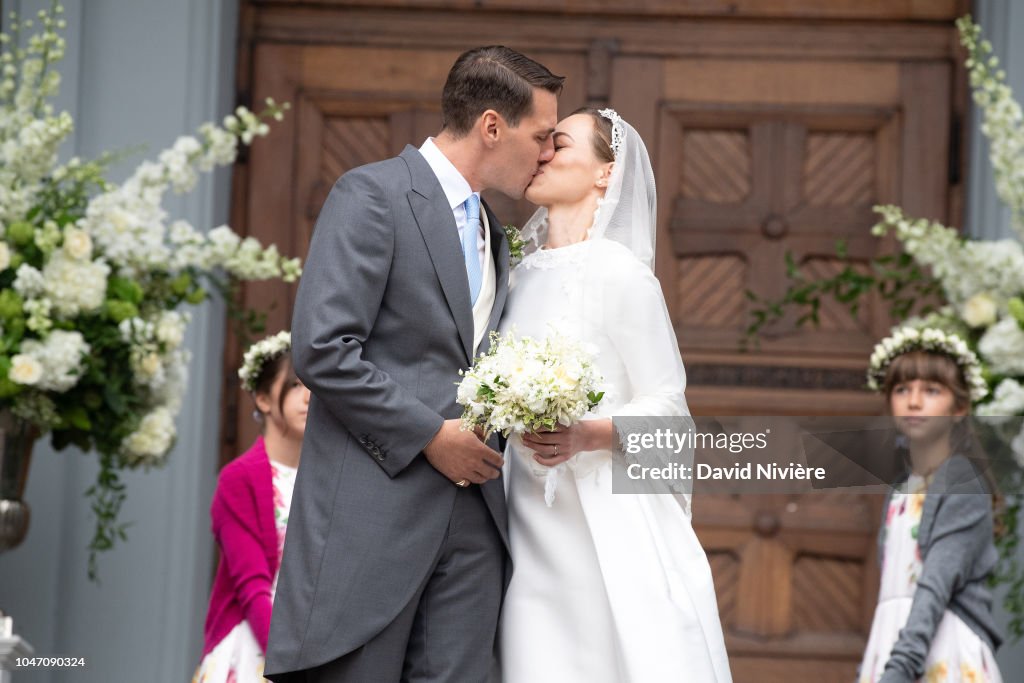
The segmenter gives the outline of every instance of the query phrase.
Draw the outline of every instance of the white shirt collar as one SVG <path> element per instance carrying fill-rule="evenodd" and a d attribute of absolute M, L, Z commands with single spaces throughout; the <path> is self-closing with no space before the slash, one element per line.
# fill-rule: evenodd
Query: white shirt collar
<path fill-rule="evenodd" d="M 437 177 L 445 194 L 450 206 L 453 210 L 464 203 L 473 191 L 468 182 L 451 162 L 435 144 L 433 138 L 428 138 L 419 149 L 422 155 Z"/>

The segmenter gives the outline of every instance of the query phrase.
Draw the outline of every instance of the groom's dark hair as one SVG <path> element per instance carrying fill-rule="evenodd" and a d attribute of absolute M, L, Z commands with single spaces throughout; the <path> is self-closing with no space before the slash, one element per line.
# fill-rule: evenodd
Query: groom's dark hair
<path fill-rule="evenodd" d="M 513 127 L 517 126 L 522 118 L 532 113 L 534 88 L 540 88 L 557 95 L 561 91 L 564 77 L 553 75 L 546 67 L 514 50 L 503 46 L 488 46 L 471 49 L 459 56 L 449 73 L 442 94 L 442 129 L 459 139 L 469 133 L 478 117 L 489 108 L 495 110 Z"/>

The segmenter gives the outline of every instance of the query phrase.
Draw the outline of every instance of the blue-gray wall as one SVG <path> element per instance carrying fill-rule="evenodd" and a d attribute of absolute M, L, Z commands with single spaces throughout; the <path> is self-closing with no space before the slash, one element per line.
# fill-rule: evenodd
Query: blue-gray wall
<path fill-rule="evenodd" d="M 36 449 L 26 496 L 33 508 L 32 530 L 22 548 L 0 556 L 0 607 L 14 616 L 16 629 L 43 655 L 73 655 L 87 658 L 87 670 L 18 672 L 14 683 L 141 681 L 188 681 L 201 649 L 201 630 L 213 560 L 206 513 L 216 474 L 219 395 L 223 335 L 221 310 L 208 307 L 197 311 L 186 342 L 194 355 L 189 393 L 179 420 L 180 438 L 166 469 L 128 476 L 129 496 L 123 515 L 134 522 L 129 543 L 101 559 L 102 586 L 95 586 L 85 579 L 86 543 L 91 532 L 91 516 L 82 494 L 95 477 L 95 458 L 71 451 L 56 453 L 42 446 Z M 89 159 L 104 150 L 147 144 L 153 154 L 202 122 L 219 118 L 232 108 L 237 0 L 66 0 L 68 48 L 60 106 L 73 114 L 77 131 L 67 151 Z M 1007 212 L 995 197 L 985 145 L 973 122 L 966 227 L 971 235 L 992 238 L 1011 234 Z M 1003 60 L 1019 95 L 1024 93 L 1024 46 L 1009 37 L 1024 35 L 1024 3 L 1013 0 L 977 0 L 979 19 Z M 223 172 L 184 200 L 170 203 L 173 212 L 202 228 L 227 221 L 228 177 Z M 1024 647 L 1003 648 L 999 657 L 1006 681 L 1019 680 L 1024 669 Z M 28 13 L 48 4 L 45 0 L 5 0 L 2 9 Z M 125 165 L 116 176 L 122 178 L 130 166 Z"/>
<path fill-rule="evenodd" d="M 189 392 L 178 420 L 180 436 L 166 469 L 127 476 L 129 496 L 123 518 L 134 521 L 129 542 L 101 559 L 102 586 L 86 580 L 86 543 L 91 536 L 92 518 L 82 494 L 96 476 L 95 456 L 69 451 L 54 453 L 47 447 L 36 448 L 26 497 L 33 509 L 32 529 L 23 547 L 0 556 L 0 608 L 14 616 L 16 631 L 33 644 L 37 654 L 85 656 L 88 670 L 18 672 L 14 683 L 70 681 L 189 681 L 202 646 L 202 630 L 213 560 L 208 525 L 208 506 L 216 476 L 224 312 L 208 305 L 196 311 L 185 345 L 193 352 Z M 73 114 L 77 131 L 65 152 L 91 159 L 105 150 L 147 145 L 147 154 L 154 154 L 206 120 L 218 120 L 232 109 L 235 38 L 238 12 L 236 0 L 65 0 L 68 44 L 60 106 Z M 167 203 L 172 212 L 204 230 L 228 221 L 228 172 L 221 172 L 187 197 Z M 6 0 L 2 7 L 27 15 L 49 4 L 46 0 Z M 123 178 L 142 157 L 136 157 L 118 167 L 114 179 Z"/>

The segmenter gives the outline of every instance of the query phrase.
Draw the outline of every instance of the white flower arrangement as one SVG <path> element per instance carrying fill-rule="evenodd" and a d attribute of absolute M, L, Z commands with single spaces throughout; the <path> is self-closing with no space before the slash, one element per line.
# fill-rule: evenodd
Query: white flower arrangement
<path fill-rule="evenodd" d="M 989 41 L 981 39 L 981 28 L 973 22 L 968 15 L 956 21 L 961 41 L 969 55 L 966 61 L 974 100 L 983 115 L 981 126 L 982 133 L 988 138 L 997 194 L 1011 210 L 1014 224 L 1020 235 L 1024 237 L 1024 130 L 1024 115 L 1007 82 L 1005 71 L 999 68 L 999 60 L 992 52 L 992 46 Z"/>
<path fill-rule="evenodd" d="M 462 417 L 463 430 L 482 428 L 486 436 L 498 431 L 505 436 L 553 429 L 560 425 L 571 426 L 596 406 L 603 396 L 600 387 L 602 378 L 593 361 L 595 352 L 593 348 L 559 334 L 552 334 L 542 342 L 529 337 L 517 338 L 513 332 L 502 337 L 492 332 L 490 347 L 486 353 L 478 357 L 471 368 L 460 373 L 464 377 L 458 386 L 457 402 L 465 408 Z"/>
<path fill-rule="evenodd" d="M 256 383 L 265 363 L 289 351 L 291 347 L 291 336 L 289 331 L 281 331 L 274 335 L 265 338 L 251 345 L 244 355 L 243 363 L 238 372 L 243 389 L 253 393 L 256 389 Z"/>
<path fill-rule="evenodd" d="M 122 468 L 161 465 L 174 442 L 176 418 L 187 386 L 188 353 L 182 347 L 189 316 L 180 309 L 203 302 L 210 287 L 225 293 L 238 281 L 279 278 L 292 282 L 302 273 L 299 262 L 221 225 L 205 234 L 183 221 L 170 221 L 162 203 L 168 192 L 181 193 L 194 189 L 200 174 L 235 162 L 239 146 L 269 133 L 266 118 L 280 119 L 288 106 L 269 101 L 260 115 L 241 107 L 218 124 L 204 123 L 196 136 L 181 136 L 153 161 L 143 161 L 120 186 L 104 178 L 110 155 L 88 163 L 76 158 L 60 163 L 57 151 L 74 126 L 69 113 L 55 113 L 49 100 L 58 92 L 59 75 L 53 66 L 64 56 L 62 7 L 55 5 L 53 10 L 39 12 L 37 35 L 21 36 L 33 23 L 12 18 L 11 34 L 0 34 L 0 407 L 47 434 L 58 449 L 71 445 L 100 454 L 101 467 L 97 485 L 89 490 L 99 522 L 90 549 L 90 576 L 95 574 L 95 551 L 111 547 L 125 532 L 115 522 L 124 494 L 117 473 Z"/>
<path fill-rule="evenodd" d="M 513 332 L 502 337 L 492 332 L 488 352 L 478 357 L 471 368 L 461 372 L 463 379 L 458 385 L 457 402 L 464 407 L 462 426 L 464 430 L 482 429 L 486 437 L 497 431 L 505 436 L 556 429 L 559 425 L 571 426 L 596 407 L 605 394 L 599 389 L 603 379 L 594 362 L 596 348 L 557 333 L 550 334 L 543 342 L 529 337 L 517 338 Z M 545 500 L 549 506 L 553 504 L 557 475 L 566 468 L 563 463 L 546 471 Z"/>
<path fill-rule="evenodd" d="M 962 371 L 973 402 L 981 401 L 989 392 L 978 357 L 960 337 L 936 328 L 917 329 L 912 327 L 901 327 L 876 345 L 870 359 L 868 374 L 868 387 L 877 391 L 881 389 L 888 368 L 895 358 L 906 353 L 918 350 L 949 355 Z"/>

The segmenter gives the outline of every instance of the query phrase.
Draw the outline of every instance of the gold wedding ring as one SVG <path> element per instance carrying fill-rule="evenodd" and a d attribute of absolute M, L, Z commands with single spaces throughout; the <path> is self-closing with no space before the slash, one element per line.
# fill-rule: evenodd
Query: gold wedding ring
<path fill-rule="evenodd" d="M 456 486 L 464 488 L 469 486 L 470 484 L 469 480 L 467 479 L 463 479 L 456 482 L 455 483 Z"/>

